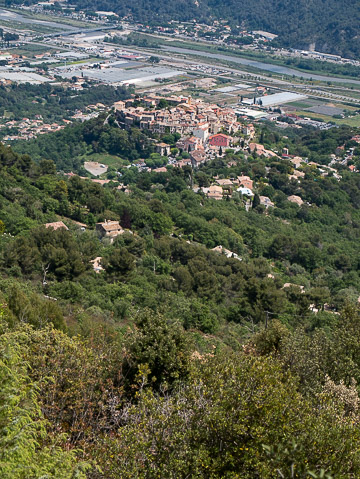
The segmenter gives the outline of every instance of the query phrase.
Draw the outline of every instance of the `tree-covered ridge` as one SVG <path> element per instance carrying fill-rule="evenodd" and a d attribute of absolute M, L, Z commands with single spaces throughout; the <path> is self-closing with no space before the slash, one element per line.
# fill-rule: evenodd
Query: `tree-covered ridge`
<path fill-rule="evenodd" d="M 169 167 L 167 172 L 141 171 L 133 166 L 122 168 L 122 176 L 103 186 L 91 180 L 56 172 L 54 159 L 61 170 L 60 145 L 75 145 L 80 138 L 100 154 L 111 151 L 129 161 L 152 152 L 153 140 L 136 129 L 121 131 L 109 116 L 74 126 L 47 137 L 51 148 L 46 151 L 41 139 L 28 144 L 30 149 L 39 148 L 35 163 L 29 155 L 0 145 L 0 341 L 1 381 L 0 409 L 3 444 L 0 475 L 10 479 L 15 462 L 19 465 L 17 479 L 49 477 L 98 479 L 214 477 L 274 479 L 280 476 L 300 478 L 351 478 L 360 475 L 358 383 L 360 379 L 358 298 L 360 294 L 358 239 L 360 220 L 359 175 L 339 166 L 340 178 L 321 175 L 319 169 L 305 164 L 301 180 L 290 179 L 294 170 L 290 161 L 232 150 L 195 170 Z M 336 127 L 326 132 L 284 130 L 281 135 L 267 124 L 256 133 L 266 147 L 306 157 L 325 166 L 338 145 L 352 146 L 355 130 Z M 256 194 L 270 196 L 276 207 L 268 210 L 236 193 L 219 202 L 193 191 L 194 184 L 207 185 L 215 179 L 247 175 L 254 181 Z M 94 225 L 107 219 L 118 221 L 125 231 L 112 241 L 100 239 Z M 288 201 L 288 195 L 300 195 L 305 201 L 302 207 Z M 54 230 L 43 225 L 61 220 L 69 227 Z M 212 248 L 221 245 L 233 253 L 228 256 Z M 160 138 L 172 145 L 177 140 L 172 134 Z M 101 269 L 94 270 L 94 258 L 100 258 Z M 352 162 L 359 164 L 357 149 Z"/>
<path fill-rule="evenodd" d="M 83 123 L 78 123 L 53 134 L 39 137 L 33 140 L 19 142 L 13 147 L 17 152 L 29 154 L 36 162 L 45 159 L 54 161 L 58 169 L 67 172 L 73 171 L 85 173 L 82 167 L 83 155 L 94 153 L 107 153 L 120 156 L 127 161 L 147 157 L 156 150 L 149 136 L 137 128 L 133 128 L 129 131 L 120 129 L 112 117 L 105 113 L 99 117 Z"/>
<path fill-rule="evenodd" d="M 347 254 L 327 257 L 332 243 L 320 254 L 317 236 L 312 241 L 310 229 L 308 239 L 299 239 L 288 247 L 286 242 L 285 227 L 282 236 L 278 221 L 267 222 L 267 229 L 261 233 L 259 226 L 262 221 L 258 214 L 253 215 L 258 227 L 248 225 L 244 235 L 247 243 L 244 248 L 241 236 L 214 218 L 210 226 L 204 218 L 195 219 L 189 214 L 176 221 L 178 215 L 175 211 L 169 216 L 166 208 L 160 208 L 160 202 L 153 200 L 149 208 L 133 199 L 120 206 L 122 224 L 142 232 L 140 238 L 126 235 L 115 241 L 113 247 L 102 249 L 94 235 L 86 233 L 73 237 L 69 232 L 31 229 L 30 235 L 20 236 L 13 240 L 5 238 L 3 268 L 13 275 L 30 279 L 40 285 L 46 268 L 47 293 L 57 298 L 76 303 L 80 301 L 87 309 L 95 308 L 113 316 L 118 321 L 126 320 L 136 307 L 149 307 L 173 318 L 174 313 L 186 329 L 196 328 L 206 333 L 221 333 L 229 327 L 240 330 L 252 321 L 257 323 L 265 320 L 266 310 L 292 324 L 294 314 L 311 323 L 317 320 L 309 311 L 309 304 L 313 302 L 319 307 L 330 300 L 341 309 L 346 298 L 355 298 L 358 283 L 351 268 L 357 268 L 356 251 L 353 266 Z M 58 325 L 63 324 L 57 310 L 49 310 L 46 304 L 40 306 L 39 301 L 20 299 L 15 291 L 7 299 L 17 315 L 26 314 L 27 321 L 37 325 L 47 317 Z M 191 246 L 181 239 L 165 239 L 174 226 L 173 217 L 178 227 L 184 225 L 186 231 L 197 231 L 189 236 L 204 243 L 209 247 L 221 243 L 246 258 L 251 254 L 256 257 L 242 262 L 216 254 L 195 243 Z M 299 262 L 289 266 L 275 282 L 266 276 L 272 271 L 264 258 L 255 258 L 262 255 Z M 89 262 L 99 254 L 103 255 L 104 276 L 94 276 Z M 302 294 L 296 287 L 285 290 L 281 289 L 285 280 L 307 284 L 306 294 Z M 16 210 L 8 206 L 3 217 L 8 226 L 11 222 L 5 215 L 8 211 L 13 213 L 14 227 L 25 226 L 14 215 Z M 328 271 L 318 278 L 319 270 L 315 268 L 314 261 L 327 266 Z M 151 229 L 154 235 L 166 236 L 151 241 Z M 44 217 L 44 222 L 54 218 L 53 214 Z M 96 202 L 94 211 L 89 213 L 92 217 L 100 203 Z M 85 201 L 90 204 L 90 196 L 84 196 Z M 91 191 L 96 194 L 102 191 L 96 188 Z M 215 214 L 210 208 L 205 214 Z M 339 279 L 339 267 L 344 269 Z M 265 236 L 270 234 L 269 241 L 265 241 Z M 79 214 L 79 208 L 73 212 Z M 104 213 L 109 217 L 110 211 Z"/>
<path fill-rule="evenodd" d="M 116 240 L 118 257 L 112 255 L 106 269 L 114 279 L 119 271 L 131 273 L 126 281 L 137 280 L 141 269 L 143 277 L 154 272 L 155 278 L 162 274 L 172 276 L 170 283 L 162 283 L 169 297 L 179 289 L 214 302 L 212 322 L 236 316 L 246 318 L 250 309 L 259 319 L 264 317 L 264 313 L 255 313 L 248 282 L 249 276 L 248 265 L 235 259 L 227 259 L 207 250 L 222 245 L 245 260 L 258 261 L 264 285 L 272 290 L 271 296 L 274 303 L 285 295 L 280 282 L 273 292 L 274 283 L 266 277 L 275 266 L 285 282 L 293 282 L 306 287 L 308 294 L 300 296 L 304 311 L 319 293 L 323 304 L 330 301 L 339 308 L 344 304 L 344 295 L 354 298 L 359 291 L 357 238 L 358 210 L 360 202 L 358 176 L 343 168 L 341 181 L 331 176 L 323 177 L 318 170 L 310 166 L 305 168 L 301 181 L 289 178 L 294 168 L 288 160 L 260 158 L 242 153 L 233 154 L 230 150 L 226 157 L 207 164 L 194 173 L 189 167 L 183 169 L 171 168 L 165 173 L 141 172 L 136 167 L 122 168 L 121 185 L 117 190 L 118 179 L 104 187 L 90 181 L 86 182 L 78 178 L 40 177 L 45 173 L 51 173 L 51 162 L 43 159 L 35 169 L 31 182 L 38 190 L 38 210 L 31 213 L 33 218 L 43 218 L 42 223 L 52 221 L 59 215 L 92 225 L 97 221 L 108 219 L 119 220 L 122 226 L 136 232 L 143 238 L 134 255 L 131 245 L 127 249 L 132 256 L 121 266 L 125 236 Z M 145 153 L 144 144 L 150 145 L 150 139 L 135 129 L 129 132 L 107 124 L 100 118 L 47 137 L 46 149 L 42 149 L 43 138 L 24 145 L 32 152 L 35 145 L 40 146 L 39 157 L 49 154 L 56 162 L 63 144 L 79 146 L 82 135 L 86 135 L 88 145 L 95 145 L 99 152 L 107 152 L 110 144 L 113 152 L 129 157 L 134 152 L 138 155 Z M 321 132 L 309 131 L 286 141 L 275 132 L 264 129 L 260 136 L 265 144 L 280 149 L 286 145 L 291 153 L 308 155 L 310 160 L 327 164 L 330 155 L 337 147 L 350 139 L 353 132 L 347 128 Z M 277 207 L 265 213 L 262 205 L 245 211 L 243 199 L 235 193 L 229 201 L 214 202 L 190 190 L 194 183 L 207 186 L 218 175 L 225 177 L 248 175 L 255 181 L 257 194 L 269 197 Z M 16 234 L 21 231 L 22 221 L 35 227 L 36 221 L 15 219 L 13 202 L 9 203 L 10 215 L 4 207 L 2 218 L 9 232 Z M 218 267 L 219 262 L 229 263 L 235 274 L 241 273 L 246 279 L 241 286 Z M 12 254 L 6 261 L 14 261 L 27 275 L 31 268 L 26 266 L 26 258 L 16 259 L 15 248 L 11 245 Z M 43 233 L 33 233 L 26 242 L 41 253 L 42 245 L 37 243 L 37 238 L 43 238 Z M 277 306 L 271 304 L 270 311 L 290 314 L 281 299 Z M 306 202 L 300 207 L 288 201 L 289 195 L 298 195 Z M 94 300 L 98 297 L 85 289 L 80 292 Z M 265 312 L 266 294 L 259 302 Z M 124 193 L 125 186 L 131 187 L 131 197 Z M 271 267 L 263 259 L 280 262 Z M 91 251 L 101 251 L 96 240 Z M 26 200 L 18 193 L 19 202 L 25 206 Z M 61 158 L 59 166 L 63 169 L 65 154 Z M 154 243 L 145 237 L 154 235 Z M 141 239 L 129 238 L 130 244 Z M 154 287 L 154 297 L 161 289 Z M 193 264 L 194 257 L 203 259 Z M 41 271 L 40 259 L 36 270 Z M 55 233 L 67 237 L 66 232 Z M 7 193 L 9 199 L 17 197 Z M 228 161 L 235 163 L 229 168 Z"/>
<path fill-rule="evenodd" d="M 14 84 L 10 86 L 0 85 L 0 116 L 7 115 L 8 118 L 19 120 L 23 119 L 24 117 L 33 118 L 37 115 L 41 115 L 45 121 L 58 121 L 64 119 L 68 119 L 78 110 L 84 110 L 89 105 L 93 105 L 100 102 L 106 106 L 110 106 L 116 101 L 122 100 L 129 97 L 129 93 L 128 89 L 121 87 L 115 88 L 111 86 L 102 85 L 89 87 L 79 91 L 72 90 L 70 83 L 68 88 L 49 84 L 36 85 L 26 84 Z"/>

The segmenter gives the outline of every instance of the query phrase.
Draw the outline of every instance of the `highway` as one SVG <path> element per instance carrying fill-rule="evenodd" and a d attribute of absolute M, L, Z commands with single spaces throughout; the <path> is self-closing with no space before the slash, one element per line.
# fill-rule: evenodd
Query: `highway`
<path fill-rule="evenodd" d="M 128 51 L 140 54 L 144 54 L 153 55 L 167 61 L 167 63 L 175 68 L 187 69 L 189 72 L 201 74 L 201 71 L 195 71 L 190 68 L 192 66 L 201 66 L 205 68 L 217 68 L 226 71 L 226 76 L 221 75 L 230 80 L 234 80 L 234 76 L 238 76 L 244 80 L 260 82 L 264 86 L 270 86 L 274 89 L 291 91 L 305 94 L 313 98 L 334 100 L 338 102 L 348 102 L 360 105 L 360 99 L 346 96 L 346 95 L 329 92 L 328 90 L 322 90 L 321 87 L 316 88 L 312 86 L 301 83 L 297 83 L 268 76 L 263 74 L 253 73 L 236 68 L 232 68 L 224 66 L 220 63 L 210 63 L 193 59 L 186 58 L 186 54 L 181 53 L 158 51 L 154 49 L 139 48 L 128 46 L 122 47 Z M 113 46 L 120 47 L 117 44 L 101 43 L 104 46 Z M 218 75 L 213 75 L 207 72 L 206 76 L 218 78 Z M 327 85 L 327 89 L 331 88 Z M 347 89 L 344 86 L 344 91 Z"/>

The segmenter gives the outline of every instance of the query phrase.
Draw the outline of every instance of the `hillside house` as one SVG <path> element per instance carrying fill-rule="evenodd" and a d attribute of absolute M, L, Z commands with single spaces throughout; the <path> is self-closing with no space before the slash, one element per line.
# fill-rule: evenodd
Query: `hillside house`
<path fill-rule="evenodd" d="M 292 175 L 289 175 L 289 179 L 293 179 L 299 182 L 300 182 L 300 178 L 301 178 L 305 177 L 305 173 L 297 170 L 295 170 Z"/>
<path fill-rule="evenodd" d="M 184 148 L 184 151 L 189 152 L 193 151 L 198 149 L 201 144 L 201 140 L 199 138 L 193 137 L 189 137 L 191 138 L 186 138 L 183 143 Z"/>
<path fill-rule="evenodd" d="M 186 159 L 184 159 L 178 160 L 178 161 L 174 163 L 174 167 L 177 167 L 182 168 L 186 166 L 192 166 L 192 162 L 190 158 Z"/>
<path fill-rule="evenodd" d="M 125 102 L 120 100 L 120 101 L 115 102 L 113 105 L 114 109 L 117 111 L 122 111 L 125 107 L 126 106 Z"/>
<path fill-rule="evenodd" d="M 62 229 L 68 230 L 68 227 L 61 221 L 56 221 L 58 222 L 54 222 L 45 224 L 46 229 L 47 228 L 51 228 L 55 230 Z"/>
<path fill-rule="evenodd" d="M 252 188 L 253 190 L 253 180 L 248 176 L 238 176 L 237 179 L 238 185 L 251 190 Z"/>
<path fill-rule="evenodd" d="M 225 248 L 221 245 L 220 245 L 213 248 L 212 247 L 212 251 L 217 252 L 215 253 L 226 254 L 224 255 L 228 258 L 232 258 L 237 259 L 241 261 L 242 259 L 235 253 Z"/>
<path fill-rule="evenodd" d="M 90 263 L 92 263 L 94 271 L 97 273 L 99 273 L 104 270 L 103 266 L 101 264 L 102 257 L 96 257 L 95 259 L 90 261 Z"/>
<path fill-rule="evenodd" d="M 191 163 L 193 168 L 197 168 L 200 165 L 206 162 L 206 155 L 204 151 L 202 150 L 194 150 L 196 151 L 192 151 L 190 154 Z"/>
<path fill-rule="evenodd" d="M 104 237 L 110 238 L 112 240 L 117 236 L 123 234 L 125 231 L 121 226 L 118 221 L 114 221 L 106 220 L 104 222 L 100 223 L 96 223 L 96 230 L 99 235 L 103 238 Z"/>
<path fill-rule="evenodd" d="M 160 143 L 156 145 L 156 152 L 160 154 L 162 156 L 169 156 L 171 152 L 171 148 L 169 144 L 164 143 Z"/>
<path fill-rule="evenodd" d="M 289 157 L 289 161 L 293 164 L 295 168 L 299 168 L 304 161 L 301 157 L 297 156 L 294 157 L 290 158 Z"/>
<path fill-rule="evenodd" d="M 242 125 L 241 129 L 241 133 L 246 136 L 249 137 L 250 140 L 254 138 L 255 134 L 255 129 L 252 123 L 247 125 Z"/>
<path fill-rule="evenodd" d="M 215 185 L 211 185 L 208 189 L 207 193 L 207 197 L 211 199 L 220 200 L 224 199 L 223 198 L 223 189 L 219 186 Z"/>
<path fill-rule="evenodd" d="M 250 153 L 255 153 L 260 156 L 264 156 L 268 158 L 277 156 L 275 153 L 270 150 L 265 149 L 265 148 L 263 145 L 255 143 L 250 143 L 249 145 L 249 149 Z"/>
<path fill-rule="evenodd" d="M 300 196 L 294 195 L 290 195 L 292 196 L 288 196 L 287 200 L 298 205 L 299 206 L 301 206 L 304 202 Z"/>
<path fill-rule="evenodd" d="M 209 124 L 207 123 L 199 123 L 197 127 L 193 130 L 193 136 L 200 139 L 201 140 L 203 144 L 205 144 L 209 136 Z"/>
<path fill-rule="evenodd" d="M 264 206 L 267 210 L 269 207 L 273 207 L 275 206 L 274 204 L 268 197 L 264 196 L 260 196 L 260 204 Z"/>
<path fill-rule="evenodd" d="M 233 182 L 229 179 L 218 179 L 217 178 L 216 183 L 219 185 L 223 187 L 226 186 L 232 186 L 233 184 Z"/>

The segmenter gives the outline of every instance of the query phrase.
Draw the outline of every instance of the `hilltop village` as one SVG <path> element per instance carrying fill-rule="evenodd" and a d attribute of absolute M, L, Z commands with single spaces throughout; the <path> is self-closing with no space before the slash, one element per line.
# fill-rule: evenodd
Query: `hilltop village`
<path fill-rule="evenodd" d="M 190 159 L 174 163 L 174 166 L 183 166 L 190 163 L 195 168 L 210 159 L 223 150 L 238 143 L 239 137 L 235 140 L 235 135 L 241 131 L 249 138 L 253 137 L 255 131 L 253 125 L 243 126 L 238 122 L 237 116 L 232 108 L 222 108 L 215 104 L 207 104 L 200 100 L 195 100 L 190 97 L 186 98 L 171 97 L 167 98 L 155 97 L 150 97 L 140 100 L 130 100 L 126 102 L 118 102 L 114 105 L 120 127 L 125 128 L 137 126 L 141 129 L 160 134 L 181 134 L 181 139 L 176 143 L 177 148 L 189 153 Z M 170 145 L 161 142 L 157 147 L 158 153 L 168 156 L 170 152 Z M 153 110 L 160 106 L 174 104 L 175 106 L 164 109 Z M 139 102 L 142 106 L 133 106 Z"/>
<path fill-rule="evenodd" d="M 201 167 L 216 159 L 222 159 L 230 170 L 237 165 L 237 155 L 240 154 L 246 160 L 248 156 L 283 162 L 288 168 L 288 180 L 299 184 L 309 170 L 316 170 L 319 176 L 325 177 L 329 175 L 340 181 L 341 175 L 337 168 L 340 164 L 343 168 L 349 163 L 348 169 L 353 172 L 358 170 L 351 162 L 355 148 L 346 149 L 342 145 L 330 156 L 331 160 L 328 165 L 322 165 L 303 157 L 289 154 L 288 147 L 280 151 L 268 149 L 258 141 L 256 122 L 250 123 L 246 117 L 241 117 L 234 109 L 206 103 L 201 100 L 190 97 L 164 97 L 152 95 L 144 97 L 134 97 L 124 101 L 115 102 L 112 109 L 117 127 L 121 129 L 130 130 L 135 127 L 151 135 L 155 150 L 150 159 L 138 159 L 118 169 L 118 179 L 108 176 L 108 166 L 97 162 L 85 162 L 84 167 L 92 177 L 91 181 L 103 185 L 112 184 L 120 190 L 130 193 L 129 187 L 120 182 L 127 169 L 134 168 L 140 172 L 166 173 L 173 168 L 189 168 L 198 172 Z M 247 175 L 238 175 L 234 177 L 231 173 L 227 176 L 214 176 L 211 184 L 192 184 L 193 192 L 205 194 L 209 199 L 222 200 L 236 194 L 243 198 L 246 209 L 250 207 L 257 192 L 257 180 Z M 268 196 L 260 195 L 257 201 L 266 209 L 276 207 Z M 300 206 L 305 203 L 300 195 L 288 195 L 287 200 Z M 357 144 L 360 143 L 360 138 L 356 136 L 351 139 Z M 271 168 L 267 168 L 264 173 L 266 177 Z M 75 176 L 72 171 L 65 176 Z"/>

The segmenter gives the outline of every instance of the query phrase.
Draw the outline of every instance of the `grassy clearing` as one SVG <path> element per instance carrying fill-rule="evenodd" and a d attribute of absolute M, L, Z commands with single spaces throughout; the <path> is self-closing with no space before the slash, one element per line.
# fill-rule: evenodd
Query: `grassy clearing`
<path fill-rule="evenodd" d="M 103 58 L 95 57 L 89 57 L 91 58 L 84 59 L 68 62 L 66 62 L 68 66 L 69 65 L 83 64 L 86 63 L 99 62 L 103 60 Z"/>
<path fill-rule="evenodd" d="M 30 44 L 24 44 L 21 48 L 22 51 L 29 53 L 41 53 L 46 51 L 50 48 L 44 45 L 43 45 L 28 43 Z"/>
<path fill-rule="evenodd" d="M 346 90 L 340 90 L 341 93 L 338 94 L 343 94 L 348 97 L 359 99 L 360 98 L 360 94 L 359 90 L 348 90 L 344 89 Z"/>
<path fill-rule="evenodd" d="M 53 33 L 61 31 L 61 25 L 59 25 L 59 28 L 35 23 L 25 23 L 13 21 L 7 21 L 0 18 L 0 27 L 5 27 L 10 29 L 17 30 L 33 32 L 38 34 L 42 34 Z"/>
<path fill-rule="evenodd" d="M 11 9 L 15 12 L 25 17 L 30 18 L 36 20 L 47 22 L 51 22 L 58 23 L 60 29 L 62 25 L 67 25 L 72 26 L 78 28 L 90 28 L 94 26 L 87 22 L 83 22 L 79 20 L 75 20 L 70 18 L 64 17 L 59 18 L 59 17 L 51 15 L 37 14 L 32 13 L 21 10 Z"/>
<path fill-rule="evenodd" d="M 303 109 L 312 107 L 315 104 L 308 102 L 304 102 L 298 101 L 300 102 L 290 102 L 284 105 L 287 106 L 292 106 L 294 107 Z"/>
<path fill-rule="evenodd" d="M 337 120 L 330 116 L 322 114 L 304 110 L 298 110 L 293 113 L 299 116 L 302 116 L 307 117 L 313 119 L 320 119 L 324 121 L 325 122 L 329 122 L 331 121 L 335 123 L 337 122 Z"/>
<path fill-rule="evenodd" d="M 63 51 L 63 49 L 56 47 L 56 48 L 50 45 L 49 46 L 34 44 L 25 44 L 18 48 L 12 48 L 6 49 L 6 51 L 10 51 L 12 53 L 20 55 L 30 55 L 30 54 L 34 55 L 43 53 L 54 49 L 58 50 Z M 41 61 L 38 62 L 41 63 Z"/>
<path fill-rule="evenodd" d="M 118 168 L 126 165 L 130 163 L 128 161 L 123 159 L 118 156 L 114 155 L 97 153 L 93 153 L 91 154 L 82 156 L 81 159 L 84 161 L 92 161 L 102 163 L 110 167 L 117 168 Z"/>
<path fill-rule="evenodd" d="M 321 119 L 325 122 L 332 122 L 337 124 L 338 125 L 346 125 L 354 127 L 360 127 L 360 115 L 356 115 L 355 117 L 349 118 L 340 119 L 334 118 L 330 116 L 316 113 L 308 111 L 302 111 L 298 110 L 300 111 L 295 111 L 294 114 L 301 116 L 307 117 L 313 119 Z"/>
<path fill-rule="evenodd" d="M 339 120 L 334 120 L 340 125 L 348 125 L 354 127 L 360 127 L 360 115 L 358 115 L 352 118 L 347 118 Z"/>
<path fill-rule="evenodd" d="M 329 106 L 332 106 L 336 108 L 340 108 L 344 110 L 354 111 L 359 110 L 360 106 L 354 107 L 356 106 L 350 106 L 346 104 L 330 102 L 326 104 Z"/>

